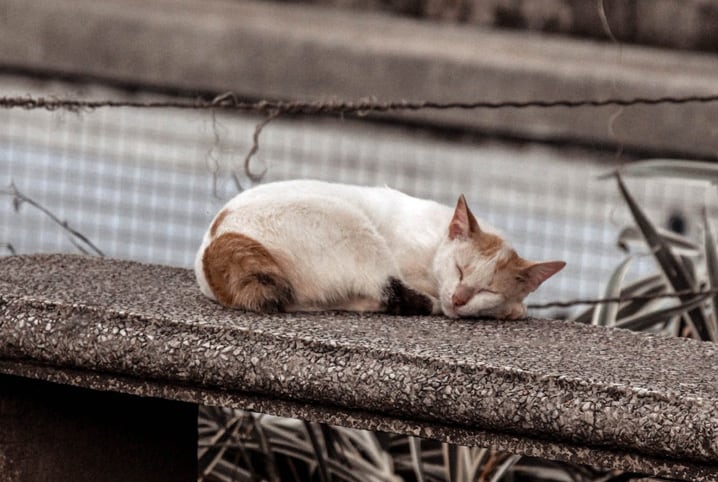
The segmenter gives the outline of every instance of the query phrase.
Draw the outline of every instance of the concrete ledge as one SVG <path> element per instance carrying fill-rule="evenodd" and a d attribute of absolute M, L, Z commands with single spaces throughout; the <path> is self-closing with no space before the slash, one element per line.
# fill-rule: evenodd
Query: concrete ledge
<path fill-rule="evenodd" d="M 0 372 L 98 389 L 154 396 L 198 403 L 219 404 L 364 428 L 375 428 L 470 444 L 498 441 L 498 447 L 534 455 L 593 464 L 616 462 L 616 468 L 691 480 L 713 480 L 718 474 L 718 351 L 713 344 L 544 320 L 511 322 L 335 314 L 258 316 L 224 309 L 201 297 L 188 270 L 70 255 L 39 255 L 3 258 L 0 263 Z"/>
<path fill-rule="evenodd" d="M 0 0 L 0 66 L 87 75 L 122 82 L 221 92 L 231 89 L 247 97 L 294 99 L 364 98 L 448 101 L 489 100 L 542 100 L 644 96 L 648 97 L 716 94 L 718 66 L 714 56 L 553 38 L 535 34 L 498 32 L 298 5 L 217 0 L 201 2 L 189 0 L 117 0 L 98 2 L 91 0 Z M 691 104 L 679 106 L 640 106 L 627 108 L 418 112 L 405 115 L 413 120 L 533 139 L 568 140 L 605 146 L 622 144 L 630 148 L 708 157 L 718 152 L 718 130 L 713 128 L 718 117 L 717 104 Z"/>
<path fill-rule="evenodd" d="M 589 37 L 604 41 L 611 41 L 602 22 L 599 6 L 603 7 L 608 25 L 616 38 L 623 43 L 634 43 L 674 48 L 713 51 L 718 51 L 718 39 L 714 34 L 718 26 L 718 5 L 710 0 L 603 0 L 600 5 L 594 0 L 538 0 L 524 1 L 502 0 L 469 0 L 458 2 L 448 2 L 439 0 L 388 2 L 378 2 L 371 0 L 313 0 L 312 3 L 372 11 L 380 10 L 433 20 L 452 21 L 467 24 L 522 30 L 531 30 Z"/>

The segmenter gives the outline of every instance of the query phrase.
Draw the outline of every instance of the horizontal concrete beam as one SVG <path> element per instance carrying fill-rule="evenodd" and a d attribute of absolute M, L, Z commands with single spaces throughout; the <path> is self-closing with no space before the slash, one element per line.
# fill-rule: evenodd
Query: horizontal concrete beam
<path fill-rule="evenodd" d="M 711 0 L 603 0 L 599 3 L 594 0 L 534 0 L 526 1 L 504 0 L 487 0 L 458 2 L 424 1 L 378 2 L 374 0 L 313 0 L 312 3 L 372 11 L 387 11 L 431 20 L 452 21 L 464 24 L 486 26 L 519 30 L 531 30 L 594 38 L 605 41 L 613 41 L 611 34 L 619 42 L 718 52 L 718 37 L 714 34 L 718 28 L 718 3 Z"/>
<path fill-rule="evenodd" d="M 484 320 L 453 320 L 437 317 L 407 318 L 343 313 L 256 315 L 224 309 L 200 295 L 190 270 L 70 255 L 35 255 L 0 259 L 0 372 L 96 389 L 167 398 L 181 401 L 228 406 L 361 428 L 386 430 L 470 445 L 490 445 L 519 453 L 697 481 L 714 480 L 718 473 L 718 369 L 718 349 L 712 344 L 546 320 L 508 322 Z"/>
<path fill-rule="evenodd" d="M 522 33 L 508 33 L 306 6 L 243 1 L 141 0 L 0 0 L 0 66 L 85 75 L 126 83 L 221 92 L 231 90 L 248 97 L 290 99 L 355 99 L 373 96 L 383 100 L 430 100 L 434 101 L 596 99 L 611 97 L 708 95 L 718 93 L 718 64 L 714 56 L 602 44 Z M 718 104 L 691 104 L 687 105 L 554 109 L 451 111 L 420 111 L 404 116 L 412 120 L 531 139 L 579 141 L 583 143 L 677 153 L 687 156 L 713 157 L 718 150 Z"/>

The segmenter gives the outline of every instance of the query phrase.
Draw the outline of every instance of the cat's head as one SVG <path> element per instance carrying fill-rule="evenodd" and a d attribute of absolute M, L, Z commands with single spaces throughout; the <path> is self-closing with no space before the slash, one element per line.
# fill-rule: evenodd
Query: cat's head
<path fill-rule="evenodd" d="M 451 317 L 459 317 L 483 315 L 500 316 L 512 307 L 522 302 L 525 297 L 542 283 L 565 266 L 565 262 L 560 261 L 540 262 L 532 262 L 520 257 L 512 247 L 499 235 L 482 229 L 469 209 L 463 194 L 459 199 L 445 237 L 438 249 L 433 268 L 439 287 L 439 296 L 443 313 Z"/>

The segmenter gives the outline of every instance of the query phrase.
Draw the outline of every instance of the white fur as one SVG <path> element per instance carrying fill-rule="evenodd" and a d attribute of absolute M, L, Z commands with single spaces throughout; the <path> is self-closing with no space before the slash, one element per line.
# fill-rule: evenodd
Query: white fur
<path fill-rule="evenodd" d="M 485 287 L 493 273 L 496 261 L 510 249 L 507 244 L 493 259 L 482 259 L 465 241 L 448 239 L 448 228 L 454 209 L 432 201 L 415 198 L 388 187 L 367 187 L 302 180 L 280 182 L 261 185 L 237 195 L 222 208 L 228 212 L 214 236 L 227 232 L 238 232 L 259 241 L 280 261 L 295 291 L 296 304 L 288 309 L 300 311 L 335 308 L 376 310 L 381 307 L 378 303 L 389 277 L 395 277 L 433 299 L 435 313 L 443 312 L 452 317 L 473 315 L 497 309 L 503 300 L 486 293 L 477 294 L 463 307 L 453 308 L 451 298 L 459 283 L 456 267 L 457 259 L 475 266 L 470 279 L 463 282 Z M 207 231 L 195 259 L 195 271 L 202 293 L 213 298 L 202 268 L 202 256 L 211 239 Z M 481 223 L 481 230 L 497 233 L 489 225 Z"/>

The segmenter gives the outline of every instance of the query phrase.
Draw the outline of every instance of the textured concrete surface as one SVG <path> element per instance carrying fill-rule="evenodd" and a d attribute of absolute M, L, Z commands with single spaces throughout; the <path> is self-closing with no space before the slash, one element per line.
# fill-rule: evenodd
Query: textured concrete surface
<path fill-rule="evenodd" d="M 712 55 L 582 41 L 533 34 L 496 31 L 300 5 L 248 1 L 142 0 L 0 0 L 0 66 L 56 73 L 87 75 L 119 82 L 218 92 L 232 90 L 247 97 L 293 99 L 356 99 L 370 97 L 386 100 L 470 101 L 592 99 L 716 94 L 718 63 Z M 718 132 L 712 127 L 718 117 L 718 103 L 614 108 L 420 111 L 406 115 L 412 120 L 532 139 L 571 140 L 593 145 L 606 145 L 713 158 L 718 148 Z"/>
<path fill-rule="evenodd" d="M 497 441 L 499 447 L 523 453 L 617 467 L 689 480 L 714 480 L 718 475 L 718 349 L 712 344 L 546 320 L 504 321 L 388 317 L 379 315 L 333 314 L 259 316 L 223 309 L 200 295 L 188 270 L 68 255 L 41 255 L 0 259 L 0 371 L 94 388 L 227 405 L 354 426 L 417 434 L 462 443 Z"/>

